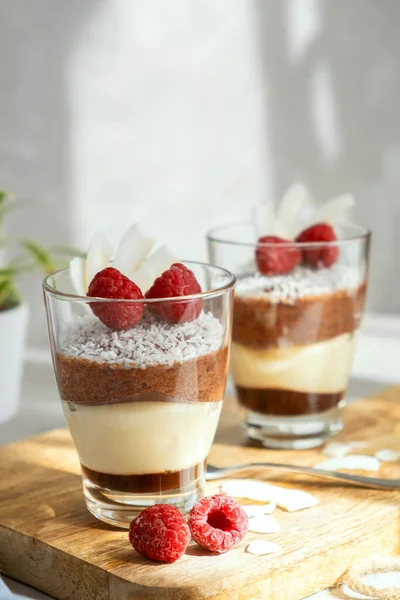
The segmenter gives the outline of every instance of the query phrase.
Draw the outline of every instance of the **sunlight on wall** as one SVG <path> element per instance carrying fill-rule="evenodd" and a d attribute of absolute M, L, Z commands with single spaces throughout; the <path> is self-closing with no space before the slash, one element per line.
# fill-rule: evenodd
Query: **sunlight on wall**
<path fill-rule="evenodd" d="M 314 125 L 312 133 L 317 139 L 324 157 L 326 161 L 335 160 L 340 153 L 339 134 L 335 111 L 335 100 L 329 65 L 320 58 L 312 67 L 311 77 L 305 84 L 309 86 L 309 90 L 312 118 Z M 286 21 L 287 45 L 289 60 L 295 65 L 315 41 L 321 30 L 321 14 L 318 0 L 292 0 L 284 4 L 287 10 Z"/>
<path fill-rule="evenodd" d="M 174 3 L 109 0 L 98 5 L 76 42 L 68 72 L 71 109 L 71 127 L 72 193 L 77 242 L 84 245 L 95 229 L 106 230 L 114 241 L 131 221 L 141 220 L 155 235 L 168 240 L 177 252 L 191 258 L 202 258 L 205 254 L 204 231 L 210 227 L 248 215 L 249 206 L 270 195 L 268 165 L 266 158 L 264 102 L 249 5 L 238 0 L 229 3 L 212 0 L 191 3 L 181 0 Z"/>
<path fill-rule="evenodd" d="M 291 0 L 285 4 L 287 12 L 287 36 L 289 56 L 292 62 L 296 62 L 296 60 L 301 58 L 302 54 L 312 42 L 319 31 L 321 26 L 320 13 L 318 4 L 320 0 Z"/>

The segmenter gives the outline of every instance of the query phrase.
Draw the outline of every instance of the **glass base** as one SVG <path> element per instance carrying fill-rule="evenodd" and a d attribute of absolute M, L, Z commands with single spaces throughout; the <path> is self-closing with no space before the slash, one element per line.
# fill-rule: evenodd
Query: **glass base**
<path fill-rule="evenodd" d="M 162 503 L 166 503 L 175 507 L 184 514 L 188 513 L 196 502 L 204 495 L 204 489 L 205 485 L 204 476 L 187 485 L 183 488 L 151 494 L 137 494 L 117 491 L 104 488 L 94 484 L 88 478 L 82 477 L 83 489 L 86 505 L 89 511 L 98 519 L 104 522 L 117 527 L 128 529 L 131 522 L 141 511 L 155 504 Z"/>
<path fill-rule="evenodd" d="M 266 448 L 285 449 L 308 449 L 317 447 L 323 444 L 331 437 L 343 430 L 343 424 L 341 407 L 338 406 L 325 412 L 309 415 L 289 417 L 281 416 L 270 416 L 251 411 L 246 411 L 245 424 L 246 432 L 248 438 Z"/>

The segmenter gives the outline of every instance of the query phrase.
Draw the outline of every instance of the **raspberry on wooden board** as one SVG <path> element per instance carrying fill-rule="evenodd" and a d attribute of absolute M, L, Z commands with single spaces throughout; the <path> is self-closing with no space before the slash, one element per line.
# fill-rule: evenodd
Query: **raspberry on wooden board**
<path fill-rule="evenodd" d="M 213 552 L 224 553 L 240 542 L 246 534 L 248 529 L 248 518 L 242 507 L 231 497 L 222 494 L 218 494 L 213 496 L 205 497 L 200 500 L 195 504 L 190 513 L 188 522 L 192 536 L 197 543 L 203 547 Z"/>
<path fill-rule="evenodd" d="M 152 560 L 169 563 L 175 562 L 183 555 L 190 541 L 190 532 L 188 524 L 181 513 L 174 507 L 167 504 L 157 504 L 143 510 L 130 524 L 129 535 L 129 539 L 131 544 L 135 550 L 144 556 Z"/>

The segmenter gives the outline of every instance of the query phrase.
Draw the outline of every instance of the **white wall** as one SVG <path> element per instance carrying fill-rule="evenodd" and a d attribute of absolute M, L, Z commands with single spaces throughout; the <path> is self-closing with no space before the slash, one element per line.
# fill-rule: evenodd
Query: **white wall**
<path fill-rule="evenodd" d="M 49 243 L 71 242 L 85 246 L 95 229 L 104 230 L 116 241 L 129 222 L 139 220 L 186 258 L 205 258 L 204 231 L 210 227 L 248 214 L 250 205 L 276 197 L 293 179 L 303 179 L 322 200 L 343 190 L 353 190 L 358 199 L 356 219 L 373 228 L 375 237 L 370 309 L 400 313 L 400 288 L 397 282 L 395 252 L 399 253 L 400 207 L 400 127 L 397 112 L 400 93 L 400 39 L 397 34 L 400 11 L 398 0 L 230 0 L 34 0 L 0 0 L 0 185 L 36 202 L 29 210 L 14 217 L 11 229 Z M 38 346 L 47 342 L 38 280 L 31 278 L 24 286 L 33 304 L 31 342 Z"/>

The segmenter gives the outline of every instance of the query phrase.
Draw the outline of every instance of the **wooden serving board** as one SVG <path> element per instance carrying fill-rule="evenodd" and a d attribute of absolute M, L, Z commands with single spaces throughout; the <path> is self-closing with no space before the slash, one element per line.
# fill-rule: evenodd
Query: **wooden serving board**
<path fill-rule="evenodd" d="M 265 472 L 263 476 L 313 493 L 322 501 L 319 506 L 294 513 L 287 513 L 277 509 L 275 515 L 283 531 L 279 534 L 269 535 L 251 534 L 236 548 L 224 555 L 211 555 L 192 542 L 184 556 L 172 565 L 152 563 L 131 550 L 126 531 L 118 530 L 97 521 L 87 512 L 83 501 L 78 461 L 67 430 L 57 430 L 0 449 L 0 572 L 31 585 L 59 599 L 78 600 L 297 600 L 334 584 L 343 572 L 361 558 L 375 554 L 397 554 L 400 550 L 400 492 L 369 490 L 321 482 L 316 479 L 302 479 Z M 369 441 L 368 454 L 379 448 L 400 449 L 400 389 L 349 406 L 345 412 L 346 431 L 337 439 Z M 248 446 L 238 432 L 238 416 L 233 400 L 226 404 L 217 443 L 212 450 L 210 462 L 221 465 L 258 460 L 267 460 L 312 465 L 324 458 L 319 451 L 269 451 Z M 262 538 L 277 542 L 283 546 L 283 554 L 258 557 L 245 553 L 245 547 L 251 540 Z M 400 478 L 400 464 L 386 464 L 381 467 L 381 476 Z M 209 494 L 217 489 L 214 483 L 208 490 Z"/>

